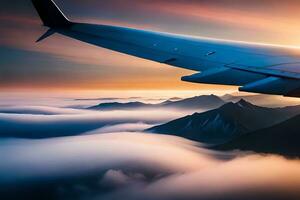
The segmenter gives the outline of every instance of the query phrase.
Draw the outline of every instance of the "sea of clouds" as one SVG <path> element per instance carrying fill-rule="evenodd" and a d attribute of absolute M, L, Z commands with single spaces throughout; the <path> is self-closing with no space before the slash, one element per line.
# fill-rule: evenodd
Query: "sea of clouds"
<path fill-rule="evenodd" d="M 143 133 L 143 129 L 189 114 L 173 110 L 105 111 L 93 111 L 85 109 L 40 106 L 6 106 L 0 107 L 0 194 L 3 199 L 72 199 L 89 200 L 116 199 L 151 200 L 196 199 L 213 200 L 264 199 L 277 200 L 300 199 L 300 161 L 296 159 L 292 160 L 274 155 L 260 155 L 249 152 L 218 152 L 205 149 L 202 144 L 173 136 Z"/>
<path fill-rule="evenodd" d="M 148 110 L 116 111 L 95 111 L 86 109 L 64 108 L 40 106 L 8 106 L 0 108 L 0 137 L 11 137 L 34 138 L 42 138 L 77 135 L 93 130 L 102 128 L 102 130 L 97 130 L 97 133 L 102 133 L 122 131 L 140 131 L 155 125 L 169 121 L 183 116 L 189 113 L 189 112 L 178 111 L 169 109 L 169 110 L 158 109 Z"/>
<path fill-rule="evenodd" d="M 0 157 L 2 161 L 0 167 L 0 185 L 4 195 L 11 197 L 30 191 L 30 199 L 39 198 L 41 194 L 60 199 L 166 199 L 291 199 L 300 197 L 300 160 L 289 160 L 285 158 L 273 155 L 264 155 L 214 152 L 202 148 L 200 144 L 176 137 L 141 133 L 122 132 L 120 133 L 96 134 L 36 140 L 28 139 L 7 139 L 1 141 L 0 150 Z"/>

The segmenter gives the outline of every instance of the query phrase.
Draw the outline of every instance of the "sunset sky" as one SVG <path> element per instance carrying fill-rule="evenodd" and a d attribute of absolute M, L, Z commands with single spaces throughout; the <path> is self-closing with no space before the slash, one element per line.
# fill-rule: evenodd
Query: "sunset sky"
<path fill-rule="evenodd" d="M 1 57 L 0 64 L 0 90 L 27 89 L 50 89 L 101 90 L 112 89 L 117 90 L 152 89 L 189 90 L 202 89 L 206 90 L 213 89 L 232 89 L 232 87 L 204 85 L 180 82 L 180 77 L 193 72 L 125 55 L 89 45 L 59 35 L 55 35 L 40 43 L 34 42 L 47 29 L 42 27 L 39 19 L 29 0 L 1 0 L 0 5 L 0 53 Z M 275 0 L 188 0 L 106 0 L 56 0 L 57 3 L 71 20 L 83 22 L 108 24 L 175 33 L 224 39 L 300 46 L 300 1 L 294 0 L 279 1 Z"/>

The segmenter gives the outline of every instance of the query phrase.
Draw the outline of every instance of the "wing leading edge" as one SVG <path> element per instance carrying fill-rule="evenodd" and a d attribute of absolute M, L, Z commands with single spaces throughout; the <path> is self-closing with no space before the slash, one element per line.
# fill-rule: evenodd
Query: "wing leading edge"
<path fill-rule="evenodd" d="M 196 71 L 199 71 L 193 75 L 181 77 L 183 81 L 199 83 L 234 85 L 240 86 L 239 90 L 242 91 L 289 96 L 296 97 L 300 97 L 300 50 L 291 48 L 267 45 L 262 45 L 213 39 L 189 37 L 165 33 L 140 30 L 122 27 L 78 23 L 69 21 L 62 12 L 52 0 L 32 0 L 35 7 L 45 26 L 51 29 L 38 40 L 39 41 L 55 33 L 58 33 L 87 43 L 130 55 L 174 66 Z"/>

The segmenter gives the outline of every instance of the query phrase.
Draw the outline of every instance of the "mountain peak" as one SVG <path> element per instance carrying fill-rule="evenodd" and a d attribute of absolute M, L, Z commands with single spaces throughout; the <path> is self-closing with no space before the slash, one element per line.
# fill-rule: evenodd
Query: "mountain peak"
<path fill-rule="evenodd" d="M 242 99 L 235 104 L 237 105 L 244 108 L 252 108 L 256 106 L 247 101 L 243 99 Z"/>
<path fill-rule="evenodd" d="M 240 112 L 242 112 L 246 110 L 255 110 L 261 108 L 257 106 L 252 104 L 247 101 L 243 99 L 242 99 L 235 103 L 233 102 L 229 102 L 225 104 L 221 107 L 220 106 L 220 111 L 227 113 Z"/>
<path fill-rule="evenodd" d="M 177 101 L 167 100 L 165 101 L 164 101 L 158 104 L 159 105 L 165 105 L 176 102 Z"/>

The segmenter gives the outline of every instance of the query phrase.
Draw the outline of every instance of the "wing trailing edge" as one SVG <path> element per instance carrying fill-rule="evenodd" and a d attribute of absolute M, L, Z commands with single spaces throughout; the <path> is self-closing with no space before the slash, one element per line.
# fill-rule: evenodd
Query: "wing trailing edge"
<path fill-rule="evenodd" d="M 227 67 L 217 67 L 219 68 L 214 68 L 198 73 L 189 76 L 185 76 L 181 78 L 182 81 L 198 83 L 216 84 L 227 85 L 237 85 L 239 86 L 265 78 L 266 76 L 262 74 L 258 74 L 250 72 L 234 69 L 229 68 Z"/>
<path fill-rule="evenodd" d="M 240 86 L 239 91 L 258 93 L 289 96 L 292 97 L 300 97 L 300 80 L 295 78 L 286 78 L 282 77 L 270 76 L 267 74 L 258 73 L 224 67 L 218 67 L 220 68 L 215 68 L 198 73 L 193 74 L 189 76 L 185 76 L 181 78 L 181 80 L 189 82 L 209 84 L 232 85 Z"/>
<path fill-rule="evenodd" d="M 281 95 L 293 97 L 300 97 L 300 80 L 294 79 L 290 79 L 278 77 L 273 77 L 271 76 L 264 79 L 254 82 L 245 85 L 239 88 L 240 91 L 251 92 L 269 94 Z"/>

